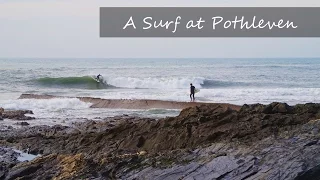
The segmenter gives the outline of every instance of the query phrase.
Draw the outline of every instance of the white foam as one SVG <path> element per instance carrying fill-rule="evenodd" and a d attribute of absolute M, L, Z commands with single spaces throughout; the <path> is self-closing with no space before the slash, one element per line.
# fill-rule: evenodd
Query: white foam
<path fill-rule="evenodd" d="M 104 81 L 105 80 L 107 84 L 112 85 L 117 87 L 128 88 L 138 88 L 159 89 L 183 89 L 188 88 L 190 83 L 192 83 L 197 87 L 201 87 L 201 84 L 205 83 L 204 82 L 205 78 L 201 77 L 187 77 L 183 78 L 165 77 L 154 78 L 154 77 L 143 78 L 123 77 L 115 77 L 117 78 L 109 77 L 104 77 Z"/>
<path fill-rule="evenodd" d="M 230 103 L 241 105 L 246 104 L 259 103 L 266 104 L 274 102 L 285 102 L 292 105 L 302 103 L 312 102 L 316 103 L 320 102 L 320 88 L 273 88 L 265 89 L 267 88 L 237 89 L 224 89 L 221 88 L 217 89 L 201 89 L 201 91 L 195 95 L 196 100 L 209 102 Z M 117 91 L 119 90 L 111 90 L 100 94 L 95 96 L 108 99 L 151 99 L 162 100 L 185 101 L 190 101 L 189 92 L 188 94 L 188 89 L 171 89 L 165 90 L 157 89 L 149 90 L 145 89 L 125 90 Z"/>
<path fill-rule="evenodd" d="M 266 104 L 274 102 L 285 102 L 292 105 L 300 103 L 305 103 L 312 102 L 316 103 L 320 102 L 320 88 L 268 88 L 270 89 L 262 88 L 258 88 L 254 89 L 206 89 L 202 90 L 197 96 L 201 98 L 207 99 L 211 101 L 218 102 L 224 102 L 242 105 L 242 104 L 246 104 L 259 103 Z"/>
<path fill-rule="evenodd" d="M 136 116 L 140 116 L 153 117 L 157 118 L 160 117 L 164 117 L 168 115 L 177 115 L 179 111 L 163 111 L 168 113 L 163 114 L 159 113 L 155 114 L 151 112 L 143 110 L 137 110 L 115 109 L 108 109 L 90 108 L 90 103 L 83 102 L 76 98 L 57 98 L 55 99 L 28 99 L 8 100 L 0 102 L 0 107 L 4 107 L 5 109 L 18 110 L 32 110 L 35 115 L 26 115 L 35 117 L 37 119 L 27 121 L 31 126 L 40 125 L 47 125 L 52 126 L 58 124 L 69 126 L 73 122 L 85 121 L 88 119 L 92 119 L 99 120 L 104 118 L 109 117 L 125 114 Z M 12 126 L 16 128 L 22 127 L 18 125 L 15 125 L 16 121 L 6 119 L 0 122 L 0 124 L 5 125 Z"/>
<path fill-rule="evenodd" d="M 57 98 L 53 99 L 27 99 L 9 100 L 3 101 L 3 102 L 1 106 L 6 109 L 18 110 L 25 109 L 36 111 L 38 110 L 42 110 L 59 111 L 65 109 L 81 109 L 90 107 L 90 104 L 88 103 L 83 102 L 76 98 Z"/>
<path fill-rule="evenodd" d="M 25 99 L 11 100 L 3 101 L 0 106 L 4 108 L 4 109 L 19 110 L 32 110 L 34 114 L 35 115 L 27 115 L 36 117 L 39 121 L 43 121 L 37 124 L 45 124 L 47 120 L 51 119 L 68 118 L 74 118 L 78 117 L 79 112 L 85 111 L 85 110 L 89 108 L 91 104 L 83 102 L 76 98 L 58 98 L 54 99 Z M 51 120 L 48 124 L 52 124 Z M 34 122 L 36 120 L 34 120 L 30 122 Z"/>
<path fill-rule="evenodd" d="M 17 158 L 18 161 L 22 162 L 27 161 L 31 161 L 37 157 L 39 157 L 42 155 L 34 155 L 22 152 L 22 151 L 15 149 L 13 149 L 14 151 L 20 154 Z"/>

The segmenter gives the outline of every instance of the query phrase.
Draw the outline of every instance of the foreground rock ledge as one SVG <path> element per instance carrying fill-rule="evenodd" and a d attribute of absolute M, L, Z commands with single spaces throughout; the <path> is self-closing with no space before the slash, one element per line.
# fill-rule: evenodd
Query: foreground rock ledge
<path fill-rule="evenodd" d="M 35 154 L 42 153 L 42 157 L 26 163 L 16 163 L 12 166 L 3 166 L 3 178 L 42 179 L 160 179 L 290 179 L 320 179 L 320 131 L 320 104 L 306 104 L 291 106 L 281 103 L 273 103 L 269 105 L 243 105 L 239 111 L 220 105 L 203 105 L 184 109 L 179 116 L 157 120 L 133 117 L 122 117 L 108 118 L 100 122 L 90 121 L 83 123 L 75 123 L 73 127 L 56 126 L 52 127 L 35 127 L 7 132 L 0 132 L 1 146 L 15 146 Z"/>

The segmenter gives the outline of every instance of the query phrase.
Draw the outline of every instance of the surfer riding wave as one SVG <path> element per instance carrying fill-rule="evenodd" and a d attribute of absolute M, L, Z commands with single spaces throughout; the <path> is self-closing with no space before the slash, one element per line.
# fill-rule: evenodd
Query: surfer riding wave
<path fill-rule="evenodd" d="M 103 76 L 100 74 L 99 75 L 98 74 L 96 78 L 98 79 L 96 80 L 100 80 L 100 76 Z"/>

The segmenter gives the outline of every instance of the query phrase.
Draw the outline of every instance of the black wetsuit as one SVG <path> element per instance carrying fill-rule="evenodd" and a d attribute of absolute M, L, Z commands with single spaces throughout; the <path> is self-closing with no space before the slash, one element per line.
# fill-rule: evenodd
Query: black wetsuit
<path fill-rule="evenodd" d="M 194 95 L 195 93 L 195 87 L 192 85 L 191 84 L 190 91 L 190 99 L 194 101 L 195 99 Z"/>
<path fill-rule="evenodd" d="M 98 81 L 100 76 L 101 76 L 100 73 L 97 77 Z"/>

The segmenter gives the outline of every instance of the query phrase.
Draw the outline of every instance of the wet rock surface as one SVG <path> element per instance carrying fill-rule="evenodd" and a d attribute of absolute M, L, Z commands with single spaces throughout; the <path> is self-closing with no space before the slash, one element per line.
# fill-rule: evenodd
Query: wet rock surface
<path fill-rule="evenodd" d="M 10 168 L 11 168 L 20 162 L 18 160 L 19 153 L 15 152 L 13 149 L 9 148 L 0 147 L 0 179 L 4 179 Z"/>
<path fill-rule="evenodd" d="M 4 109 L 0 107 L 0 120 L 3 120 L 2 114 L 4 111 Z"/>
<path fill-rule="evenodd" d="M 27 126 L 31 125 L 27 122 L 24 121 L 20 122 L 15 123 L 15 125 L 23 126 Z"/>
<path fill-rule="evenodd" d="M 34 117 L 26 116 L 26 114 L 33 114 L 33 112 L 29 110 L 16 110 L 6 111 L 2 109 L 2 110 L 0 109 L 0 117 L 2 117 L 4 119 L 21 120 L 30 120 L 35 119 Z M 1 112 L 2 111 L 2 114 Z"/>
<path fill-rule="evenodd" d="M 11 129 L 0 131 L 0 145 L 16 147 L 22 150 L 27 150 L 32 154 L 42 154 L 43 156 L 29 162 L 10 164 L 5 162 L 3 178 L 10 179 L 20 178 L 31 179 L 168 179 L 320 179 L 320 173 L 320 111 L 320 104 L 305 104 L 292 106 L 282 103 L 274 103 L 267 105 L 256 104 L 242 106 L 239 111 L 224 106 L 214 105 L 203 105 L 189 108 L 182 110 L 179 116 L 157 120 L 151 119 L 126 116 L 121 116 L 92 121 L 75 123 L 70 127 L 58 125 L 52 127 L 46 126 L 25 127 L 18 129 Z"/>

